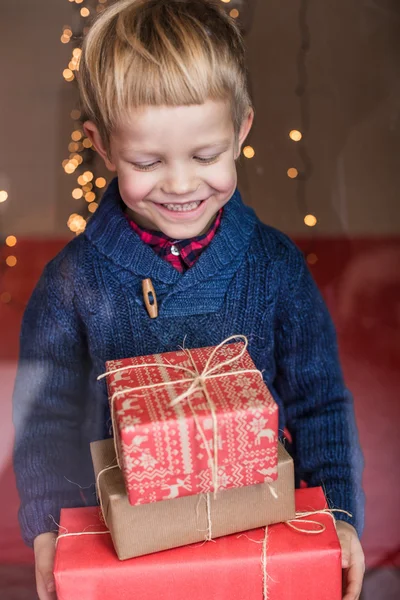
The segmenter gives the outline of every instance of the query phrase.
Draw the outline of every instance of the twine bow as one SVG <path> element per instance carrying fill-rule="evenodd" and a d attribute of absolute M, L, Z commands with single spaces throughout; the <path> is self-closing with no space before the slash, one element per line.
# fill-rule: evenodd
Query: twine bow
<path fill-rule="evenodd" d="M 340 509 L 332 509 L 326 508 L 324 509 L 306 512 L 296 512 L 296 517 L 283 523 L 299 533 L 310 535 L 318 535 L 324 533 L 326 530 L 326 526 L 321 522 L 305 518 L 319 514 L 328 514 L 332 519 L 336 530 L 336 521 L 334 513 L 340 513 L 345 514 L 350 517 L 353 515 L 347 511 Z M 262 544 L 262 554 L 261 559 L 263 579 L 263 600 L 268 600 L 269 596 L 268 583 L 267 560 L 268 532 L 268 527 L 266 525 L 263 540 L 259 541 L 253 540 L 249 540 L 251 541 Z M 301 523 L 311 525 L 317 525 L 319 529 L 306 529 L 303 527 L 298 527 L 295 523 Z"/>
<path fill-rule="evenodd" d="M 129 392 L 136 392 L 146 390 L 155 390 L 169 386 L 175 386 L 179 384 L 189 384 L 188 388 L 170 402 L 171 408 L 186 401 L 191 411 L 197 429 L 201 437 L 211 465 L 214 496 L 218 490 L 218 426 L 215 406 L 206 386 L 208 380 L 246 373 L 258 373 L 263 378 L 261 371 L 254 369 L 241 369 L 233 371 L 221 372 L 223 368 L 240 360 L 247 350 L 249 340 L 243 335 L 232 335 L 215 347 L 207 360 L 202 373 L 198 370 L 190 350 L 184 349 L 192 365 L 192 369 L 167 363 L 149 363 L 134 365 L 130 365 L 108 371 L 98 376 L 98 380 L 113 374 L 133 369 L 140 369 L 154 367 L 176 370 L 189 375 L 181 379 L 139 386 L 130 387 L 114 392 L 110 400 L 112 424 L 114 435 L 114 442 L 118 465 L 121 469 L 116 436 L 117 431 L 114 404 L 116 398 Z M 191 402 L 191 396 L 199 391 L 204 394 L 209 408 L 213 427 L 213 454 L 211 451 L 195 410 Z M 212 367 L 211 364 L 220 349 L 233 340 L 242 340 L 244 345 L 238 354 Z M 130 401 L 134 398 L 143 397 L 134 395 Z"/>

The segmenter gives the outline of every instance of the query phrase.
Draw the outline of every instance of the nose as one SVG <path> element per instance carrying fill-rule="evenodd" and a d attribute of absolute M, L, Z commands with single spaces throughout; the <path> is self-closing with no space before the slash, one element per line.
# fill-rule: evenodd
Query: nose
<path fill-rule="evenodd" d="M 166 194 L 181 196 L 187 196 L 197 191 L 199 184 L 199 180 L 194 169 L 187 166 L 179 166 L 177 165 L 168 169 L 162 184 L 162 191 Z"/>

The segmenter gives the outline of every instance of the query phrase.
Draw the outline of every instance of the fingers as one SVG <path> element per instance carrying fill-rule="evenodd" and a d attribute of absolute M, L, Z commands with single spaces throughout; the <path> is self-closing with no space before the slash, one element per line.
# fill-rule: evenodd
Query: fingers
<path fill-rule="evenodd" d="M 342 549 L 342 569 L 348 569 L 350 565 L 350 555 L 347 547 L 346 547 Z"/>
<path fill-rule="evenodd" d="M 359 561 L 352 564 L 348 569 L 346 574 L 345 593 L 343 600 L 358 600 L 361 594 L 364 571 L 365 570 L 363 562 Z"/>
<path fill-rule="evenodd" d="M 50 572 L 43 574 L 36 570 L 36 582 L 37 592 L 40 600 L 56 600 L 55 583 L 54 578 L 52 573 Z"/>
<path fill-rule="evenodd" d="M 36 537 L 34 541 L 35 562 L 36 582 L 37 592 L 40 600 L 56 600 L 56 590 L 54 577 L 53 573 L 55 553 L 55 544 L 56 536 L 52 533 L 44 533 Z"/>

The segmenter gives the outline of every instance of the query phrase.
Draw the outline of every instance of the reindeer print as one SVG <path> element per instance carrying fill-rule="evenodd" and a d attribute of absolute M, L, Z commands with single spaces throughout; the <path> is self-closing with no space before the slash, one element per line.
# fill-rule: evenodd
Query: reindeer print
<path fill-rule="evenodd" d="M 179 495 L 179 488 L 181 488 L 186 489 L 187 491 L 191 491 L 190 480 L 188 484 L 188 481 L 189 477 L 186 477 L 186 480 L 178 479 L 176 484 L 169 485 L 167 484 L 163 484 L 162 489 L 169 489 L 169 495 L 163 497 L 163 500 L 177 498 Z"/>

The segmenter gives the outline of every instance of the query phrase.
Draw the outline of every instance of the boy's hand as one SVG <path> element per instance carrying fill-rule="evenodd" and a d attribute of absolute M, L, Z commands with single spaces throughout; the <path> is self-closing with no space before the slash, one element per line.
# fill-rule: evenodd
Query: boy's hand
<path fill-rule="evenodd" d="M 342 567 L 344 570 L 344 591 L 343 600 L 358 600 L 360 596 L 365 568 L 364 555 L 357 533 L 353 526 L 346 522 L 337 520 L 336 525 L 337 531 L 342 551 Z"/>
<path fill-rule="evenodd" d="M 49 532 L 38 535 L 34 541 L 36 585 L 39 600 L 56 600 L 55 583 L 53 572 L 57 534 Z"/>

